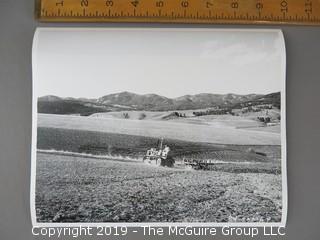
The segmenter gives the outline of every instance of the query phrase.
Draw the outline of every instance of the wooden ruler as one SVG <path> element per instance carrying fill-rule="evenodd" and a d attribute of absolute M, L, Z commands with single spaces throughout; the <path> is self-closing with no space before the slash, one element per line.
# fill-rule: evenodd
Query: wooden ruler
<path fill-rule="evenodd" d="M 36 0 L 36 15 L 39 20 L 45 22 L 149 22 L 182 23 L 230 23 L 261 24 L 295 24 L 316 25 L 320 25 L 320 0 Z"/>

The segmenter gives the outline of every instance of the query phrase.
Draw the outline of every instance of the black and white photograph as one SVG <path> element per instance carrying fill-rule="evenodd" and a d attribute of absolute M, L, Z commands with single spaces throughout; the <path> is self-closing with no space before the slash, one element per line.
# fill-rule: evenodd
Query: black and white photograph
<path fill-rule="evenodd" d="M 285 43 L 281 30 L 237 29 L 113 28 L 38 28 L 34 36 L 32 57 L 33 77 L 33 124 L 32 149 L 31 206 L 33 225 L 68 224 L 120 224 L 137 225 L 146 223 L 160 225 L 178 224 L 195 225 L 247 225 L 257 226 L 285 224 L 287 212 L 285 77 L 286 65 Z"/>

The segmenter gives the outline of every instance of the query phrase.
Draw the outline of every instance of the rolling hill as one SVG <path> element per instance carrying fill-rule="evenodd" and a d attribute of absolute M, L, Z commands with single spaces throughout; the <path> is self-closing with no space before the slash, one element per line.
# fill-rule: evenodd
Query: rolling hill
<path fill-rule="evenodd" d="M 280 92 L 265 95 L 251 94 L 246 95 L 230 94 L 218 94 L 204 93 L 193 95 L 187 95 L 176 98 L 169 98 L 155 94 L 146 94 L 142 95 L 128 92 L 121 92 L 119 93 L 106 95 L 97 99 L 73 98 L 63 98 L 51 95 L 38 98 L 38 113 L 68 114 L 89 115 L 100 112 L 123 111 L 137 110 L 152 111 L 188 110 L 214 107 L 227 108 L 239 108 L 250 105 L 267 104 L 271 104 L 277 107 L 280 107 Z"/>
<path fill-rule="evenodd" d="M 107 95 L 102 97 L 98 99 L 97 100 L 98 103 L 112 105 L 117 106 L 121 106 L 121 107 L 125 106 L 138 110 L 165 110 L 169 108 L 174 104 L 174 100 L 155 94 L 149 94 L 141 95 L 133 93 L 127 92 L 122 92 L 120 93 Z"/>
<path fill-rule="evenodd" d="M 261 105 L 266 104 L 270 104 L 279 109 L 280 109 L 281 103 L 281 97 L 280 92 L 275 92 L 277 93 L 272 93 L 265 95 L 261 95 L 256 97 L 252 99 L 248 99 L 247 101 L 240 102 L 236 104 L 233 105 L 233 108 L 240 108 L 250 106 Z"/>

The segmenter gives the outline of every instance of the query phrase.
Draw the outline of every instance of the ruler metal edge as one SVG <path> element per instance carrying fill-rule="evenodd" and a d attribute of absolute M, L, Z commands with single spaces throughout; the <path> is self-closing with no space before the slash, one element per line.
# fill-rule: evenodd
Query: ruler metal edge
<path fill-rule="evenodd" d="M 42 0 L 34 0 L 35 6 L 34 16 L 37 21 L 45 23 L 55 22 L 56 23 L 147 23 L 154 24 L 152 23 L 175 24 L 234 24 L 257 25 L 287 25 L 310 26 L 320 26 L 320 15 L 319 20 L 315 21 L 309 20 L 289 20 L 291 19 L 283 20 L 272 20 L 250 19 L 228 19 L 224 18 L 218 19 L 205 19 L 182 17 L 173 19 L 169 18 L 145 16 L 141 17 L 135 16 L 126 17 L 126 16 L 101 17 L 91 17 L 87 16 L 81 17 L 69 17 L 59 16 L 48 18 L 41 16 L 41 6 Z"/>

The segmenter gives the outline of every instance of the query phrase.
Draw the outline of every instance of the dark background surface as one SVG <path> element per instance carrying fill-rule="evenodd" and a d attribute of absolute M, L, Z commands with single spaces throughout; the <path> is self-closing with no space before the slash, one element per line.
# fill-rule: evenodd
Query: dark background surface
<path fill-rule="evenodd" d="M 0 236 L 0 240 L 41 239 L 47 238 L 34 237 L 31 232 L 30 210 L 29 206 L 31 139 L 32 76 L 31 57 L 32 42 L 34 31 L 37 26 L 55 26 L 62 27 L 66 26 L 113 27 L 186 27 L 190 26 L 195 27 L 262 28 L 257 26 L 191 25 L 163 25 L 119 24 L 41 24 L 34 20 L 34 0 L 0 0 Z M 281 28 L 285 35 L 287 54 L 287 144 L 288 156 L 287 160 L 289 201 L 286 237 L 264 237 L 260 236 L 253 239 L 268 239 L 313 240 L 320 239 L 320 161 L 319 157 L 320 147 L 319 141 L 320 135 L 320 109 L 319 105 L 320 101 L 320 27 L 276 26 L 263 26 L 263 28 Z M 142 239 L 141 231 L 140 234 L 128 235 L 125 239 Z M 245 237 L 219 237 L 219 239 L 250 239 Z M 144 237 L 148 239 L 166 239 L 166 236 L 152 238 Z M 179 239 L 192 239 L 196 237 L 175 237 Z M 207 236 L 202 239 L 213 239 L 218 237 Z M 96 239 L 92 237 L 82 237 L 79 239 Z M 113 239 L 108 236 L 99 239 Z M 59 239 L 75 239 L 71 237 Z"/>

